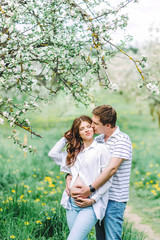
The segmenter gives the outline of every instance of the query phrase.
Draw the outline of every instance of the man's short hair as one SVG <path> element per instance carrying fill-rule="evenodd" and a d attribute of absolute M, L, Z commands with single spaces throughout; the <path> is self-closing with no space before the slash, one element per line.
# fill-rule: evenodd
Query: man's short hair
<path fill-rule="evenodd" d="M 92 114 L 99 117 L 100 122 L 104 125 L 109 124 L 112 126 L 110 127 L 115 127 L 117 119 L 117 114 L 115 110 L 116 109 L 114 109 L 109 105 L 102 105 L 100 106 L 99 106 L 93 109 Z"/>

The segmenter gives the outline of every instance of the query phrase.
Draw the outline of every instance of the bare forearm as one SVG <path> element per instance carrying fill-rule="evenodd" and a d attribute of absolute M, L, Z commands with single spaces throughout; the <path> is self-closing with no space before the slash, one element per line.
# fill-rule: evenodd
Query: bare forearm
<path fill-rule="evenodd" d="M 116 169 L 114 168 L 110 169 L 112 168 L 108 168 L 104 170 L 97 178 L 92 184 L 92 185 L 96 190 L 98 189 L 106 183 L 113 175 L 116 171 Z"/>
<path fill-rule="evenodd" d="M 101 172 L 101 173 L 97 178 L 92 184 L 92 185 L 96 190 L 107 182 L 113 175 L 114 174 L 115 174 L 117 170 L 123 161 L 123 159 L 115 157 L 113 157 L 112 156 L 111 161 L 109 165 L 106 169 Z"/>

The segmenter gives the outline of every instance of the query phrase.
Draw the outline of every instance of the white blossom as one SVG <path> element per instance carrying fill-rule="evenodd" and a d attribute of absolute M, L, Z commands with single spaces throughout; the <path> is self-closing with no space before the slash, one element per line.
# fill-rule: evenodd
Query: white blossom
<path fill-rule="evenodd" d="M 5 64 L 4 60 L 1 60 L 0 63 L 0 65 L 5 66 Z"/>
<path fill-rule="evenodd" d="M 26 123 L 29 125 L 30 125 L 30 121 L 27 119 L 25 119 Z"/>
<path fill-rule="evenodd" d="M 21 87 L 21 90 L 25 90 L 26 88 L 25 84 L 24 86 L 23 84 Z"/>
<path fill-rule="evenodd" d="M 7 40 L 8 36 L 7 34 L 3 34 L 1 37 L 1 43 L 3 43 Z"/>
<path fill-rule="evenodd" d="M 9 114 L 8 112 L 4 111 L 3 114 L 3 116 L 8 118 Z"/>
<path fill-rule="evenodd" d="M 16 115 L 19 115 L 20 111 L 18 111 L 17 110 Z"/>
<path fill-rule="evenodd" d="M 1 83 L 4 84 L 4 79 L 2 78 L 0 78 Z"/>
<path fill-rule="evenodd" d="M 2 124 L 4 124 L 4 119 L 0 118 L 0 124 L 4 125 Z"/>
<path fill-rule="evenodd" d="M 117 83 L 111 83 L 111 87 L 113 91 L 115 91 L 119 90 L 119 85 L 118 87 Z"/>
<path fill-rule="evenodd" d="M 9 120 L 13 122 L 15 122 L 15 121 L 14 117 L 9 116 L 8 119 Z"/>
<path fill-rule="evenodd" d="M 14 124 L 14 122 L 10 122 L 10 123 L 11 128 Z"/>
<path fill-rule="evenodd" d="M 28 149 L 27 148 L 23 148 L 24 153 L 25 152 L 28 152 Z"/>
<path fill-rule="evenodd" d="M 159 95 L 159 89 L 157 85 L 150 83 L 149 82 L 146 86 L 150 91 L 156 95 Z"/>

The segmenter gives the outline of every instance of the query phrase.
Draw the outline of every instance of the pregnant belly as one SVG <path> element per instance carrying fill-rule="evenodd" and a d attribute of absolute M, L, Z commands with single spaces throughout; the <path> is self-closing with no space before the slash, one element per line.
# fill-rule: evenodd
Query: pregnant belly
<path fill-rule="evenodd" d="M 72 193 L 75 193 L 79 191 L 79 188 L 75 187 L 78 185 L 86 185 L 84 183 L 79 176 L 78 176 L 72 186 L 70 190 L 70 192 L 72 197 Z"/>

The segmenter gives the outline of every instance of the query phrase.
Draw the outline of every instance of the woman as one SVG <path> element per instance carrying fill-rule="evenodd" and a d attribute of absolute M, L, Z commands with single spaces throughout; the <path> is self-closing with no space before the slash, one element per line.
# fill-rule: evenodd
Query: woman
<path fill-rule="evenodd" d="M 94 181 L 104 168 L 108 166 L 110 158 L 110 154 L 105 145 L 99 144 L 93 139 L 94 133 L 92 126 L 91 127 L 92 122 L 91 118 L 87 116 L 80 116 L 74 120 L 71 129 L 65 133 L 63 137 L 59 140 L 51 150 L 48 155 L 55 161 L 55 163 L 61 166 L 61 171 L 72 175 L 72 180 L 70 184 L 70 191 L 74 190 L 74 186 L 78 183 L 89 185 Z M 67 221 L 70 231 L 70 233 L 67 240 L 87 240 L 87 235 L 98 220 L 102 220 L 104 216 L 107 205 L 108 199 L 108 191 L 111 184 L 111 180 L 110 180 L 100 188 L 91 195 L 91 197 L 84 199 L 80 198 L 74 199 L 67 195 L 65 190 L 62 197 L 61 203 L 66 210 Z M 65 146 L 66 146 L 66 150 L 62 151 Z"/>

